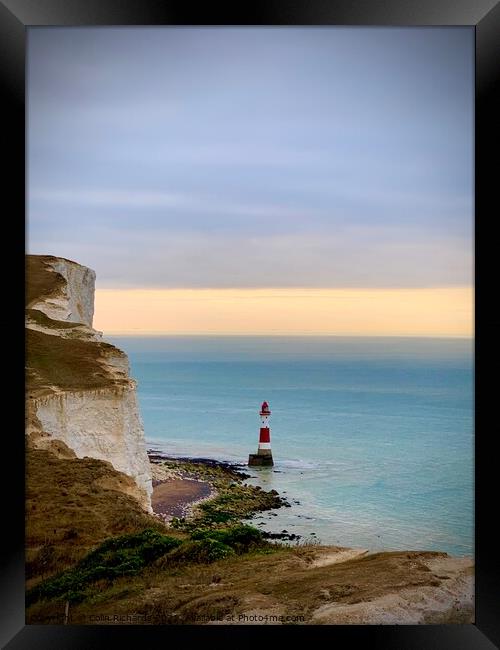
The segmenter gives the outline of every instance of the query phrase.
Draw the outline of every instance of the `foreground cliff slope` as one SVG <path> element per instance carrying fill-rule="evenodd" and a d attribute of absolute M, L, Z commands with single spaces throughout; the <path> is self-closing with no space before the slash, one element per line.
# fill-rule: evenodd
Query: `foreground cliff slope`
<path fill-rule="evenodd" d="M 26 280 L 26 344 L 27 434 L 30 448 L 56 450 L 55 442 L 64 443 L 78 459 L 88 457 L 108 462 L 114 470 L 122 472 L 133 480 L 127 491 L 139 501 L 143 509 L 151 512 L 151 472 L 137 400 L 135 382 L 130 377 L 127 356 L 120 350 L 103 340 L 101 333 L 93 329 L 95 273 L 90 269 L 64 258 L 31 255 L 27 257 Z"/>
<path fill-rule="evenodd" d="M 26 515 L 25 540 L 26 578 L 27 589 L 42 580 L 71 566 L 97 545 L 109 537 L 141 531 L 146 528 L 164 528 L 154 516 L 147 513 L 135 496 L 136 487 L 135 481 L 124 473 L 116 471 L 110 463 L 92 458 L 79 459 L 63 442 L 55 441 L 49 449 L 39 449 L 28 447 L 26 457 L 25 511 Z"/>

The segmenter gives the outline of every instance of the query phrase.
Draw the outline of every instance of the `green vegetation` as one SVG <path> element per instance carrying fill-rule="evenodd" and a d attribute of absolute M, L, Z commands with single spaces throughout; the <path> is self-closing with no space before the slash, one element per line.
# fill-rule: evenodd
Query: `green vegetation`
<path fill-rule="evenodd" d="M 74 567 L 39 584 L 27 592 L 27 604 L 39 599 L 62 599 L 77 602 L 83 600 L 91 591 L 92 584 L 103 581 L 109 583 L 119 577 L 135 575 L 154 560 L 180 545 L 180 540 L 151 529 L 147 529 L 138 534 L 127 535 L 107 540 L 84 558 Z"/>
<path fill-rule="evenodd" d="M 267 491 L 262 490 L 258 487 L 231 483 L 220 490 L 218 496 L 201 504 L 199 508 L 200 514 L 195 519 L 195 523 L 199 519 L 208 524 L 217 524 L 237 520 L 250 516 L 256 512 L 277 508 L 283 505 L 283 500 L 275 490 Z"/>
<path fill-rule="evenodd" d="M 169 459 L 160 461 L 166 468 L 174 470 L 180 470 L 186 478 L 196 478 L 209 481 L 217 487 L 224 484 L 228 479 L 239 481 L 248 476 L 238 471 L 232 466 L 214 462 L 210 464 L 201 460 Z"/>
<path fill-rule="evenodd" d="M 74 566 L 37 584 L 27 592 L 27 604 L 30 605 L 39 600 L 68 600 L 75 603 L 94 597 L 98 587 L 98 591 L 110 588 L 116 579 L 137 575 L 148 566 L 154 564 L 158 570 L 170 569 L 192 564 L 208 564 L 264 546 L 270 546 L 262 538 L 261 532 L 245 524 L 231 528 L 219 530 L 198 530 L 192 534 L 190 539 L 179 539 L 152 529 L 108 539 L 89 553 Z"/>
<path fill-rule="evenodd" d="M 203 540 L 210 539 L 231 547 L 236 553 L 241 554 L 247 552 L 252 548 L 263 545 L 263 537 L 261 531 L 251 526 L 242 524 L 228 528 L 215 530 L 213 529 L 197 529 L 192 532 L 191 539 L 196 540 Z"/>
<path fill-rule="evenodd" d="M 200 505 L 193 519 L 177 523 L 177 527 L 166 528 L 163 522 L 143 512 L 135 500 L 123 493 L 129 478 L 116 471 L 108 464 L 95 459 L 58 458 L 50 451 L 27 449 L 27 535 L 28 618 L 33 621 L 43 621 L 67 601 L 84 610 L 106 602 L 137 597 L 142 601 L 147 586 L 158 580 L 163 583 L 185 574 L 205 576 L 204 568 L 216 564 L 215 583 L 223 565 L 239 557 L 259 558 L 281 552 L 281 547 L 265 540 L 258 529 L 240 523 L 238 519 L 263 506 L 276 507 L 276 493 L 270 493 L 242 484 L 243 476 L 233 469 L 178 462 L 173 464 L 185 474 L 188 466 L 192 476 L 200 477 L 202 466 L 204 478 L 217 486 L 218 496 Z M 231 610 L 237 600 L 232 596 L 210 599 L 206 606 L 207 612 Z M 181 606 L 183 619 L 192 615 L 191 608 Z M 183 600 L 176 595 L 175 606 Z"/>
<path fill-rule="evenodd" d="M 173 518 L 171 524 L 174 529 L 192 532 L 200 527 L 215 528 L 238 522 L 244 518 L 250 517 L 257 512 L 278 508 L 288 505 L 286 500 L 280 496 L 276 490 L 266 491 L 257 486 L 247 485 L 242 482 L 248 475 L 240 473 L 231 467 L 216 465 L 207 465 L 201 462 L 178 460 L 168 460 L 163 463 L 167 468 L 179 471 L 187 478 L 195 478 L 204 480 L 210 483 L 217 491 L 216 496 L 198 505 L 191 519 L 181 518 Z"/>
<path fill-rule="evenodd" d="M 314 566 L 314 560 L 320 555 L 333 552 L 329 547 L 294 547 L 274 546 L 267 552 L 259 547 L 243 554 L 231 553 L 222 559 L 211 561 L 173 561 L 172 557 L 188 550 L 192 541 L 185 539 L 183 543 L 151 563 L 135 574 L 97 581 L 86 589 L 84 600 L 73 600 L 70 607 L 70 624 L 94 624 L 96 614 L 100 618 L 97 622 L 105 624 L 115 616 L 136 614 L 145 618 L 138 622 L 157 625 L 170 624 L 200 624 L 202 617 L 219 617 L 231 614 L 237 622 L 240 614 L 256 612 L 266 614 L 304 617 L 297 622 L 312 622 L 312 616 L 319 606 L 330 603 L 347 604 L 371 601 L 387 594 L 395 594 L 406 588 L 430 587 L 439 585 L 439 579 L 425 564 L 426 560 L 440 554 L 409 552 L 380 553 L 343 562 Z M 27 610 L 27 623 L 32 624 L 52 623 L 64 615 L 64 597 L 34 601 Z"/>
<path fill-rule="evenodd" d="M 207 538 L 202 540 L 187 541 L 165 558 L 168 564 L 186 564 L 191 563 L 208 564 L 218 560 L 222 560 L 234 554 L 234 550 L 229 546 L 215 539 Z"/>

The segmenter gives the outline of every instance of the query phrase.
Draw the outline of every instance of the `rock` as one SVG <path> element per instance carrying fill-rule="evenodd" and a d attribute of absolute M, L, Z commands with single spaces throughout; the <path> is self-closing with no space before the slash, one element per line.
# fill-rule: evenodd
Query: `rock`
<path fill-rule="evenodd" d="M 58 321 L 80 323 L 92 328 L 94 311 L 94 304 L 95 282 L 96 276 L 94 271 L 75 262 L 62 258 L 47 256 L 28 256 L 35 262 L 41 262 L 44 266 L 43 272 L 56 274 L 62 278 L 57 291 L 50 295 L 40 295 L 28 305 L 30 309 L 41 311 L 51 319 Z M 43 271 L 37 269 L 37 277 Z"/>
<path fill-rule="evenodd" d="M 27 322 L 26 331 L 28 344 L 27 365 L 30 398 L 27 402 L 28 420 L 27 434 L 31 445 L 36 448 L 46 448 L 46 439 L 61 441 L 80 458 L 89 457 L 109 462 L 115 470 L 121 471 L 135 481 L 125 492 L 136 498 L 147 512 L 151 512 L 152 474 L 136 392 L 136 383 L 129 375 L 129 364 L 127 355 L 114 346 L 102 340 L 98 332 L 93 328 L 95 272 L 67 259 L 50 256 L 29 255 L 26 262 L 31 270 L 27 285 L 29 300 L 27 310 L 39 320 Z M 30 357 L 30 341 L 40 351 Z M 62 368 L 60 373 L 52 373 L 52 367 Z M 60 364 L 62 349 L 64 353 L 64 364 Z M 45 364 L 40 364 L 38 358 L 45 358 Z M 30 276 L 36 280 L 32 284 L 29 280 Z"/>

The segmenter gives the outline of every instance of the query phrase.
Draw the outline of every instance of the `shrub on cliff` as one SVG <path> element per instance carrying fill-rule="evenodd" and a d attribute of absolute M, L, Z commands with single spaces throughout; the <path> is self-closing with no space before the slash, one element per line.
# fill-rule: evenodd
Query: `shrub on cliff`
<path fill-rule="evenodd" d="M 102 580 L 111 581 L 119 577 L 136 574 L 153 561 L 171 551 L 182 543 L 179 539 L 164 535 L 152 529 L 146 529 L 140 533 L 126 535 L 108 539 L 94 550 L 85 556 L 75 567 L 57 575 L 43 582 L 32 589 L 27 593 L 27 600 L 28 604 L 40 599 L 60 598 L 75 601 L 83 600 L 89 587 L 94 583 Z"/>
<path fill-rule="evenodd" d="M 238 525 L 231 528 L 219 529 L 199 529 L 194 531 L 191 535 L 191 539 L 196 540 L 201 540 L 212 539 L 220 542 L 232 548 L 237 553 L 243 553 L 248 551 L 251 547 L 259 545 L 263 543 L 263 537 L 261 532 L 257 529 L 248 525 Z"/>
<path fill-rule="evenodd" d="M 234 554 L 234 550 L 229 546 L 216 539 L 205 538 L 186 542 L 169 553 L 163 560 L 168 564 L 204 563 L 208 564 L 215 561 L 224 559 Z"/>
<path fill-rule="evenodd" d="M 220 497 L 216 497 L 214 500 L 201 504 L 199 509 L 203 511 L 202 518 L 204 522 L 217 524 L 226 523 L 232 519 L 236 519 L 238 515 L 228 510 L 220 509 Z"/>

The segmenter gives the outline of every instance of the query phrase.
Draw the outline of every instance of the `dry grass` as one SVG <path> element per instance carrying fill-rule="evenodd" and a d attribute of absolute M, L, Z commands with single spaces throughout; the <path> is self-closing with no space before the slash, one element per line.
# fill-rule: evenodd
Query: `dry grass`
<path fill-rule="evenodd" d="M 126 379 L 121 380 L 108 371 L 101 361 L 110 357 L 123 357 L 124 353 L 107 342 L 87 340 L 76 333 L 74 337 L 68 338 L 54 336 L 27 328 L 26 333 L 27 387 L 31 397 L 50 393 L 53 386 L 63 390 L 89 390 L 128 384 Z M 77 323 L 70 323 L 49 318 L 39 310 L 29 308 L 35 301 L 58 294 L 66 281 L 60 274 L 49 269 L 48 262 L 59 259 L 51 256 L 26 256 L 26 270 L 27 274 L 26 291 L 27 316 L 33 321 L 46 328 L 71 330 L 82 326 Z"/>
<path fill-rule="evenodd" d="M 188 623 L 192 611 L 204 612 L 210 606 L 215 593 L 227 603 L 231 598 L 236 604 L 231 613 L 238 615 L 252 608 L 252 603 L 260 603 L 262 609 L 274 609 L 291 616 L 304 615 L 307 621 L 316 608 L 328 601 L 350 603 L 370 600 L 386 593 L 392 593 L 411 585 L 436 585 L 440 582 L 418 559 L 419 553 L 379 554 L 368 558 L 315 569 L 305 567 L 302 561 L 287 548 L 270 555 L 252 556 L 229 559 L 214 566 L 212 570 L 220 576 L 218 584 L 183 588 L 177 595 L 177 602 L 171 602 L 175 592 L 167 577 L 162 592 L 169 595 L 171 611 L 177 612 Z M 164 602 L 165 596 L 158 595 L 157 602 Z"/>
<path fill-rule="evenodd" d="M 163 523 L 156 518 L 144 512 L 136 500 L 119 490 L 129 478 L 113 469 L 110 464 L 96 459 L 58 458 L 48 451 L 28 449 L 26 461 L 26 540 L 27 574 L 31 585 L 38 579 L 49 575 L 75 563 L 91 548 L 111 536 L 127 533 L 137 532 L 149 527 L 165 530 Z M 115 489 L 102 487 L 103 479 L 109 486 L 114 485 Z"/>
<path fill-rule="evenodd" d="M 90 341 L 78 339 L 67 339 L 50 335 L 34 330 L 26 329 L 27 389 L 32 395 L 50 392 L 52 385 L 66 391 L 79 390 L 90 390 L 112 386 L 127 385 L 127 379 L 120 380 L 109 373 L 100 361 L 110 356 L 123 356 L 122 352 L 108 343 Z"/>
<path fill-rule="evenodd" d="M 119 579 L 108 589 L 103 589 L 94 599 L 74 606 L 72 612 L 72 623 L 85 624 L 94 616 L 139 613 L 151 624 L 191 624 L 201 617 L 221 618 L 229 614 L 236 616 L 255 611 L 284 616 L 304 616 L 304 622 L 309 621 L 315 609 L 328 602 L 345 603 L 366 602 L 388 593 L 395 593 L 408 587 L 438 586 L 441 580 L 422 562 L 425 558 L 440 554 L 412 552 L 381 553 L 333 565 L 315 568 L 309 568 L 303 558 L 304 548 L 299 555 L 290 548 L 279 548 L 267 554 L 260 551 L 219 561 L 208 566 L 160 567 L 160 563 L 131 579 Z M 29 618 L 32 623 L 45 623 L 59 611 L 60 603 L 38 602 L 30 610 Z M 316 553 L 330 549 L 314 547 L 309 550 Z"/>
<path fill-rule="evenodd" d="M 44 297 L 48 297 L 57 293 L 64 286 L 65 282 L 64 278 L 59 274 L 51 270 L 47 263 L 59 259 L 52 256 L 32 255 L 26 255 L 26 286 L 25 297 L 26 307 L 28 307 L 34 302 Z"/>

